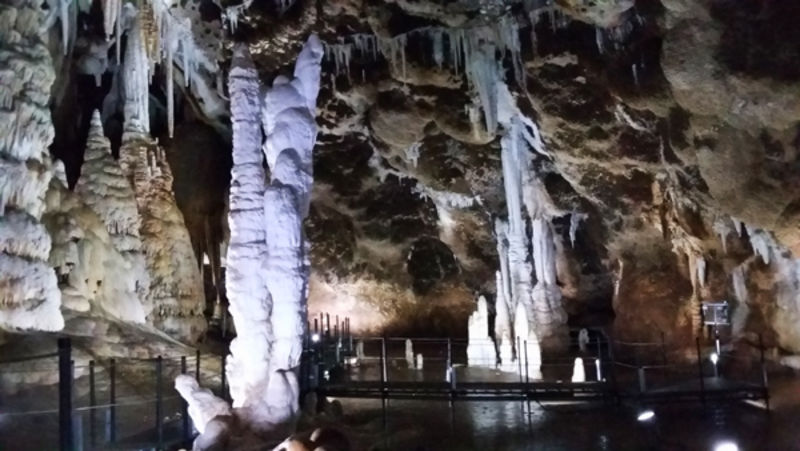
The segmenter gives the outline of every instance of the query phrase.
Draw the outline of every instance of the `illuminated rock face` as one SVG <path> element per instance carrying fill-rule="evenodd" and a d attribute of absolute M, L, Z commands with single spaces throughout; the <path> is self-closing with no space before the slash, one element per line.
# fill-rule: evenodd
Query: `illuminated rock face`
<path fill-rule="evenodd" d="M 193 343 L 205 331 L 206 323 L 203 314 L 205 303 L 203 287 L 188 233 L 181 213 L 176 204 L 172 190 L 172 175 L 163 150 L 150 137 L 146 98 L 148 90 L 147 58 L 141 36 L 137 31 L 140 23 L 136 21 L 126 50 L 125 109 L 126 118 L 120 151 L 120 164 L 133 189 L 137 204 L 140 223 L 139 231 L 146 260 L 146 266 L 150 279 L 145 305 L 149 322 L 161 330 L 176 338 Z"/>
<path fill-rule="evenodd" d="M 44 18 L 40 2 L 17 0 L 4 2 L 0 22 L 0 137 L 0 329 L 53 331 L 63 329 L 64 323 L 60 310 L 61 299 L 55 274 L 47 262 L 51 246 L 51 238 L 40 221 L 45 206 L 44 199 L 52 174 L 50 159 L 47 148 L 54 136 L 48 103 L 54 76 L 51 58 L 41 28 Z"/>

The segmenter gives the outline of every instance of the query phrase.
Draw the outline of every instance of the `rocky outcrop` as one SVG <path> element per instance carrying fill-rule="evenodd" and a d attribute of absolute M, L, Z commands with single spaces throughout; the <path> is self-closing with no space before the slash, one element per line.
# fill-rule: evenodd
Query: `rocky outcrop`
<path fill-rule="evenodd" d="M 130 183 L 117 162 L 112 156 L 110 143 L 103 133 L 103 128 L 99 112 L 95 110 L 91 123 L 81 175 L 75 187 L 75 193 L 101 218 L 110 237 L 115 250 L 121 254 L 128 264 L 127 273 L 134 277 L 136 293 L 141 300 L 146 299 L 150 283 L 145 263 L 140 234 L 140 220 L 135 196 Z"/>
<path fill-rule="evenodd" d="M 62 169 L 61 176 L 53 179 L 47 194 L 47 209 L 43 219 L 53 239 L 53 246 L 48 260 L 58 275 L 62 299 L 62 310 L 66 313 L 109 318 L 135 324 L 145 322 L 146 313 L 144 309 L 141 282 L 147 280 L 142 256 L 140 266 L 133 266 L 139 263 L 128 254 L 121 252 L 115 247 L 116 243 L 107 230 L 107 226 L 91 207 L 87 205 L 78 194 L 67 189 Z"/>
<path fill-rule="evenodd" d="M 51 164 L 47 148 L 54 135 L 48 107 L 50 89 L 54 79 L 53 67 L 46 43 L 40 30 L 45 18 L 41 3 L 25 0 L 4 2 L 0 20 L 0 133 L 0 329 L 53 331 L 63 329 L 64 322 L 60 311 L 61 299 L 55 274 L 47 262 L 51 247 L 51 239 L 40 220 L 45 207 L 45 195 L 52 176 Z"/>

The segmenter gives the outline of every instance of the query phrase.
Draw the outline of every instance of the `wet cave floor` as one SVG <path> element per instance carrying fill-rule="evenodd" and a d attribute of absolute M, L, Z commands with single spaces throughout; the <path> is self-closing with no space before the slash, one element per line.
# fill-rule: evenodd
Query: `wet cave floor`
<path fill-rule="evenodd" d="M 619 406 L 593 405 L 542 405 L 531 401 L 530 408 L 520 401 L 455 401 L 452 406 L 446 401 L 411 401 L 389 400 L 384 412 L 381 400 L 341 399 L 343 415 L 334 425 L 343 426 L 357 450 L 459 450 L 524 450 L 537 451 L 620 450 L 714 450 L 715 445 L 725 441 L 737 443 L 740 450 L 767 451 L 783 451 L 800 450 L 800 377 L 780 377 L 771 382 L 771 411 L 741 402 L 718 404 L 679 404 L 655 406 L 637 406 L 625 404 Z M 651 407 L 656 417 L 648 422 L 637 422 L 638 412 Z"/>

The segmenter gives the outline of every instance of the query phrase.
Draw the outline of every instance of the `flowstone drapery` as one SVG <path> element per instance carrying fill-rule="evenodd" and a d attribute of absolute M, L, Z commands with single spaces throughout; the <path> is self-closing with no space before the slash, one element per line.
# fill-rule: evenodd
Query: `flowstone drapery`
<path fill-rule="evenodd" d="M 513 357 L 524 361 L 539 362 L 540 348 L 557 351 L 562 350 L 566 343 L 566 314 L 561 303 L 561 294 L 556 279 L 556 252 L 551 220 L 558 213 L 537 176 L 531 151 L 547 156 L 536 124 L 520 112 L 505 83 L 497 81 L 494 86 L 497 103 L 497 119 L 503 130 L 501 141 L 501 158 L 508 222 L 496 220 L 495 233 L 500 261 L 500 272 L 497 281 L 498 302 L 498 314 L 496 318 L 495 332 L 501 354 L 501 363 L 505 368 L 514 369 L 509 360 L 509 348 L 513 348 Z M 530 243 L 526 230 L 526 219 L 530 219 L 532 232 Z M 516 348 L 519 343 L 528 341 L 529 352 Z M 519 337 L 519 341 L 508 342 L 511 337 Z M 518 318 L 523 313 L 526 318 Z"/>
<path fill-rule="evenodd" d="M 40 2 L 25 0 L 10 0 L 3 3 L 3 11 L 0 15 L 0 132 L 0 329 L 56 331 L 63 328 L 64 321 L 60 311 L 61 297 L 54 272 L 47 262 L 51 247 L 51 238 L 40 221 L 44 208 L 44 197 L 52 176 L 51 164 L 47 147 L 53 139 L 54 133 L 48 105 L 51 86 L 54 80 L 53 66 L 44 37 L 40 30 L 45 18 Z"/>
<path fill-rule="evenodd" d="M 259 97 L 260 83 L 247 48 L 241 44 L 235 48 L 229 80 L 234 140 L 229 224 L 231 236 L 227 260 L 230 310 L 238 335 L 231 344 L 227 372 L 235 415 L 248 430 L 260 436 L 279 436 L 291 432 L 299 410 L 299 388 L 297 374 L 299 370 L 305 324 L 308 277 L 308 248 L 301 224 L 308 213 L 312 178 L 312 153 L 317 133 L 315 116 L 323 50 L 318 37 L 312 35 L 297 58 L 293 79 L 278 76 L 261 104 Z M 265 156 L 270 170 L 270 182 L 266 184 L 262 162 Z M 262 131 L 259 122 L 263 123 L 266 139 L 263 156 L 261 152 Z M 197 422 L 207 422 L 209 417 L 198 413 L 192 417 Z M 191 407 L 195 399 L 186 397 Z"/>

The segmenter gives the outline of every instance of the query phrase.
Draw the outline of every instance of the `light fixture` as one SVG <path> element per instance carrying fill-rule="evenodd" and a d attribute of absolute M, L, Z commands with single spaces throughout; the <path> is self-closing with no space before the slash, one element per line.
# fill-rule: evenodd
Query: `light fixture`
<path fill-rule="evenodd" d="M 638 422 L 647 422 L 651 420 L 655 417 L 655 415 L 654 411 L 650 410 L 647 410 L 640 412 L 637 418 Z"/>
<path fill-rule="evenodd" d="M 311 337 L 312 342 L 316 343 L 320 341 L 320 337 L 319 333 L 313 333 Z"/>
<path fill-rule="evenodd" d="M 711 362 L 715 365 L 718 363 L 719 359 L 719 355 L 716 353 L 711 353 L 710 358 Z"/>
<path fill-rule="evenodd" d="M 738 446 L 735 442 L 729 441 L 718 442 L 714 447 L 714 451 L 739 451 L 739 447 Z"/>

